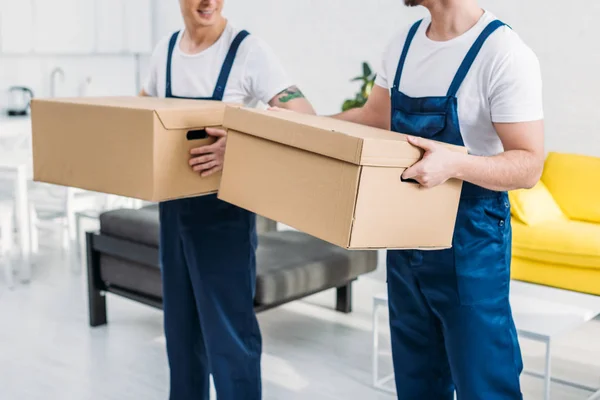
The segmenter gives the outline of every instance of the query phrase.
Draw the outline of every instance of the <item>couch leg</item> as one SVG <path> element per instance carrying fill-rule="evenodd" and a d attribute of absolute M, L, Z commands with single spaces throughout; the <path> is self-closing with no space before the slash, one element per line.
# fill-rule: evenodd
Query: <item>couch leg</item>
<path fill-rule="evenodd" d="M 99 254 L 93 249 L 93 233 L 89 232 L 86 235 L 87 259 L 88 290 L 89 322 L 90 326 L 95 327 L 105 325 L 107 321 L 106 300 L 100 288 Z"/>
<path fill-rule="evenodd" d="M 336 301 L 336 311 L 344 313 L 348 313 L 352 312 L 352 282 L 349 282 L 347 285 L 337 288 Z"/>

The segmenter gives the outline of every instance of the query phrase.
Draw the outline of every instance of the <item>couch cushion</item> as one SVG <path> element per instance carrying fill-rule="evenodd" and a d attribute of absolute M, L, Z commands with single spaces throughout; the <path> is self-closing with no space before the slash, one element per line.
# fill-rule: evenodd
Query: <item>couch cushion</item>
<path fill-rule="evenodd" d="M 100 215 L 101 232 L 113 236 L 157 247 L 159 246 L 159 213 L 157 203 L 143 207 L 139 210 L 133 209 L 120 209 L 108 211 Z M 260 233 L 271 231 L 276 229 L 276 222 L 257 215 L 257 232 Z"/>
<path fill-rule="evenodd" d="M 119 209 L 106 212 L 100 215 L 100 230 L 103 234 L 129 240 L 138 243 L 156 247 L 159 247 L 159 220 L 158 205 L 154 204 L 137 209 Z"/>
<path fill-rule="evenodd" d="M 513 252 L 514 256 L 546 263 L 568 265 L 589 268 L 600 269 L 600 224 L 569 220 L 544 222 L 533 226 L 527 226 L 513 219 Z"/>
<path fill-rule="evenodd" d="M 343 249 L 301 232 L 293 231 L 272 231 L 259 235 L 257 254 L 257 273 L 255 302 L 260 305 L 267 305 L 281 302 L 326 288 L 344 284 L 367 272 L 375 271 L 377 264 L 377 253 L 373 251 L 352 251 Z M 112 210 L 101 215 L 101 233 L 157 248 L 159 244 L 159 220 L 156 204 L 137 210 Z M 103 275 L 114 284 L 148 294 L 155 295 L 161 292 L 152 279 L 160 279 L 159 271 L 146 271 L 151 274 L 149 282 L 142 279 L 138 284 L 135 278 L 138 274 L 144 274 L 143 269 L 148 267 L 122 260 L 115 259 L 102 255 Z M 156 266 L 159 266 L 158 249 L 147 249 L 156 252 Z"/>
<path fill-rule="evenodd" d="M 139 293 L 152 296 L 158 299 L 162 298 L 162 290 L 161 273 L 158 267 L 158 250 L 149 248 L 148 250 L 156 253 L 157 265 L 153 266 L 144 265 L 105 254 L 101 254 L 100 259 L 100 272 L 102 281 L 109 286 L 115 286 Z"/>
<path fill-rule="evenodd" d="M 325 288 L 343 284 L 356 278 L 360 275 L 375 270 L 377 265 L 377 253 L 373 251 L 349 251 L 330 244 L 303 233 L 295 231 L 281 231 L 267 233 L 259 237 L 259 245 L 257 253 L 257 276 L 255 302 L 259 304 L 273 304 Z"/>
<path fill-rule="evenodd" d="M 600 157 L 595 157 L 573 154 L 549 153 L 544 168 L 542 180 L 560 207 L 569 218 L 573 219 L 600 223 L 600 175 Z"/>
<path fill-rule="evenodd" d="M 535 225 L 545 221 L 556 220 L 562 220 L 566 218 L 561 210 L 544 184 L 541 180 L 531 189 L 523 189 L 511 191 L 509 193 L 512 214 L 522 222 L 527 225 Z"/>
<path fill-rule="evenodd" d="M 600 296 L 600 269 L 581 268 L 565 265 L 538 262 L 521 258 L 514 258 L 511 267 L 511 278 L 517 280 L 543 285 Z"/>

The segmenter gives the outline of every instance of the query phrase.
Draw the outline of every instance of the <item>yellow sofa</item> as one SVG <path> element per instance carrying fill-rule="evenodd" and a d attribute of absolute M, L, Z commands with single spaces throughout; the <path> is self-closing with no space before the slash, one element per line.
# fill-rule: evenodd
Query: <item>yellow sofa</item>
<path fill-rule="evenodd" d="M 511 275 L 513 279 L 531 282 L 600 296 L 600 158 L 573 154 L 550 153 L 546 160 L 541 180 L 533 189 L 510 191 L 509 195 L 511 206 L 513 238 Z"/>

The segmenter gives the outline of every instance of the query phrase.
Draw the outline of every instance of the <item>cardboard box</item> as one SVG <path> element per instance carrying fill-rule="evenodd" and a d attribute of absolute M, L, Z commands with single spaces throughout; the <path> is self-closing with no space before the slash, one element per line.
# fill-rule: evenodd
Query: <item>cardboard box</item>
<path fill-rule="evenodd" d="M 31 106 L 32 118 L 34 181 L 49 183 L 135 198 L 153 202 L 217 192 L 221 173 L 203 178 L 189 167 L 190 149 L 202 145 L 214 143 L 215 139 L 205 134 L 204 127 L 222 126 L 225 102 L 141 97 L 71 98 L 34 99 Z"/>
<path fill-rule="evenodd" d="M 344 248 L 351 249 L 373 249 L 380 248 L 403 249 L 431 249 L 451 247 L 462 182 L 456 179 L 428 190 L 417 184 L 400 181 L 403 171 L 422 157 L 422 151 L 406 142 L 406 135 L 328 118 L 293 113 L 227 108 L 224 123 L 229 131 L 219 198 Z M 466 148 L 448 145 L 453 151 L 466 152 Z"/>

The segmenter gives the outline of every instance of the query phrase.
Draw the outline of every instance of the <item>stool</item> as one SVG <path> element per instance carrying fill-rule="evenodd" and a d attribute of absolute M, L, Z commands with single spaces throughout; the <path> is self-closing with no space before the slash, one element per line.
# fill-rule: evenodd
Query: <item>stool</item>
<path fill-rule="evenodd" d="M 4 202 L 0 202 L 0 263 L 4 264 L 4 268 L 5 278 L 9 287 L 12 288 L 14 284 L 11 254 L 14 243 L 14 228 L 13 223 L 14 215 L 12 202 L 2 201 Z"/>
<path fill-rule="evenodd" d="M 372 383 L 374 387 L 387 393 L 396 394 L 396 389 L 385 386 L 394 380 L 394 373 L 390 374 L 382 378 L 379 378 L 379 358 L 380 354 L 379 347 L 379 312 L 381 308 L 387 309 L 388 303 L 388 298 L 387 293 L 382 293 L 374 296 L 373 299 L 373 312 L 372 310 L 373 318 L 372 327 L 373 331 L 372 350 Z"/>

